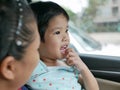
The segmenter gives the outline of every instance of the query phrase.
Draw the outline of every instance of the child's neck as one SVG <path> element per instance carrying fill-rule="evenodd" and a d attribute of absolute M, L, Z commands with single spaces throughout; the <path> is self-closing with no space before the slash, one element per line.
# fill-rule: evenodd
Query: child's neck
<path fill-rule="evenodd" d="M 56 59 L 56 61 L 48 61 L 44 60 L 46 61 L 43 60 L 44 63 L 48 66 L 59 66 L 59 65 Z"/>
<path fill-rule="evenodd" d="M 49 59 L 40 59 L 48 66 L 66 66 L 66 64 L 62 61 L 55 59 L 57 60 Z"/>

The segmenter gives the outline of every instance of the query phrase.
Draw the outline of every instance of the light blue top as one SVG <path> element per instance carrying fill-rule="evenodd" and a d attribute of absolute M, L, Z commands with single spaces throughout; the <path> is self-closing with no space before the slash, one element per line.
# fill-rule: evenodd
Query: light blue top
<path fill-rule="evenodd" d="M 57 66 L 47 67 L 41 60 L 33 72 L 30 79 L 29 80 L 27 84 L 27 85 L 31 87 L 31 90 L 81 90 L 81 86 L 78 82 L 78 78 L 77 78 L 79 73 L 78 72 L 78 71 L 71 67 L 63 66 Z"/>

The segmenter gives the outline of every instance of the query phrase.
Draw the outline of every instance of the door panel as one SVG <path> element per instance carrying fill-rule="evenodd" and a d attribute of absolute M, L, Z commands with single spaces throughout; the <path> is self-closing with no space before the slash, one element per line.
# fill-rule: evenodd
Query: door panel
<path fill-rule="evenodd" d="M 80 54 L 81 59 L 85 62 L 88 67 L 94 75 L 95 77 L 109 80 L 118 82 L 119 84 L 120 82 L 120 57 L 106 56 L 94 55 L 84 54 Z"/>

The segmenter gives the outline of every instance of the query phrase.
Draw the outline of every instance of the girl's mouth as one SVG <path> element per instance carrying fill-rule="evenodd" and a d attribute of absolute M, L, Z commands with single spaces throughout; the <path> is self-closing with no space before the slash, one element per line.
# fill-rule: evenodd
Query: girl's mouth
<path fill-rule="evenodd" d="M 65 45 L 61 47 L 60 50 L 62 54 L 65 54 L 68 46 L 66 45 Z"/>

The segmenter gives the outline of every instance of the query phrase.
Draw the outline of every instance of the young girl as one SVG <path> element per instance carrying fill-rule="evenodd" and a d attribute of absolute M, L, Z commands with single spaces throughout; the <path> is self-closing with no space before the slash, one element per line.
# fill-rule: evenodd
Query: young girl
<path fill-rule="evenodd" d="M 17 90 L 24 84 L 25 84 L 33 70 L 36 66 L 38 64 L 39 56 L 38 50 L 40 42 L 39 37 L 39 35 L 37 29 L 37 25 L 35 19 L 31 10 L 25 0 L 0 0 L 0 90 Z M 28 14 L 29 12 L 29 16 Z"/>
<path fill-rule="evenodd" d="M 55 3 L 51 2 L 39 2 L 31 4 L 31 8 L 32 8 L 35 14 L 38 21 L 39 35 L 40 33 L 41 39 L 41 43 L 39 53 L 41 58 L 40 59 L 42 60 L 32 74 L 31 78 L 30 79 L 27 84 L 32 90 L 81 90 L 81 84 L 83 84 L 86 90 L 99 90 L 98 85 L 96 80 L 88 68 L 79 57 L 75 51 L 71 48 L 69 48 L 69 43 L 70 43 L 68 31 L 68 25 L 69 17 L 65 10 Z M 79 81 L 80 83 L 77 82 Z M 64 62 L 63 60 L 64 58 Z"/>

